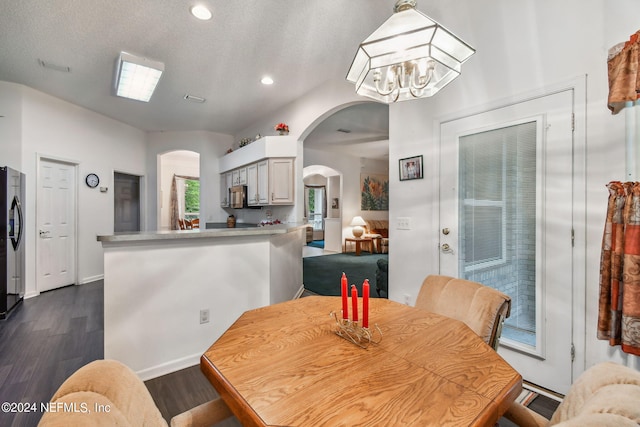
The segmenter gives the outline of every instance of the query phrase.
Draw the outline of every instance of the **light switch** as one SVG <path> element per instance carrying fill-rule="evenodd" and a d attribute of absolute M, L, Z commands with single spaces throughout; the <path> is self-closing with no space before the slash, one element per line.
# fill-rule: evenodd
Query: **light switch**
<path fill-rule="evenodd" d="M 411 218 L 409 217 L 398 217 L 397 220 L 397 227 L 395 227 L 399 230 L 410 230 L 411 228 Z"/>

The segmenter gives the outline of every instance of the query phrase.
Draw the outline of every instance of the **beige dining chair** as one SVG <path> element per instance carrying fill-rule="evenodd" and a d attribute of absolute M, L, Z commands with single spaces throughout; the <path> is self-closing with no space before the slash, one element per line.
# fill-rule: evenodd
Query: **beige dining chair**
<path fill-rule="evenodd" d="M 80 368 L 67 379 L 63 383 L 52 397 L 49 406 L 52 410 L 45 412 L 37 427 L 86 426 L 125 426 L 138 427 L 149 426 L 168 427 L 168 423 L 162 416 L 145 384 L 129 367 L 115 360 L 96 360 Z M 170 427 L 208 427 L 227 419 L 233 415 L 227 406 L 219 397 L 175 416 L 170 421 Z M 64 408 L 73 408 L 65 411 Z"/>
<path fill-rule="evenodd" d="M 640 423 L 640 372 L 632 368 L 612 362 L 601 362 L 584 371 L 576 380 L 550 419 L 548 419 L 517 402 L 513 402 L 504 415 L 508 419 L 520 427 L 547 427 L 551 426 L 566 427 L 637 427 Z"/>
<path fill-rule="evenodd" d="M 429 275 L 424 280 L 418 295 L 415 307 L 447 316 L 462 321 L 468 326 L 490 346 L 497 350 L 504 320 L 510 316 L 511 298 L 502 292 L 476 282 L 439 275 Z"/>

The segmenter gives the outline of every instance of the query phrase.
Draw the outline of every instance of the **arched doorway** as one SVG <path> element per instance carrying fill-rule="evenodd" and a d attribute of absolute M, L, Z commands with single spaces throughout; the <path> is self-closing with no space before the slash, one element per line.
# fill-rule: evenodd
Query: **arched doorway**
<path fill-rule="evenodd" d="M 200 168 L 200 153 L 184 150 L 176 150 L 160 154 L 159 159 L 158 183 L 160 188 L 160 199 L 159 203 L 160 219 L 159 229 L 166 230 L 179 229 L 181 224 L 178 220 L 193 222 L 194 226 L 199 222 L 200 214 L 200 192 L 199 188 Z"/>

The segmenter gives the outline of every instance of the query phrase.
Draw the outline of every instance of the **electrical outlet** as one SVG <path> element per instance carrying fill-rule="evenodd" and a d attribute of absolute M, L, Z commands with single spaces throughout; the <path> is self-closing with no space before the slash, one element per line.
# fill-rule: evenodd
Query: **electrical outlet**
<path fill-rule="evenodd" d="M 210 313 L 209 309 L 203 309 L 201 310 L 200 311 L 200 324 L 208 323 L 210 319 Z"/>
<path fill-rule="evenodd" d="M 398 217 L 397 220 L 397 229 L 400 230 L 410 230 L 411 228 L 411 218 L 409 217 Z"/>
<path fill-rule="evenodd" d="M 411 297 L 409 294 L 405 294 L 404 297 L 404 304 L 406 305 L 410 305 L 410 301 Z"/>

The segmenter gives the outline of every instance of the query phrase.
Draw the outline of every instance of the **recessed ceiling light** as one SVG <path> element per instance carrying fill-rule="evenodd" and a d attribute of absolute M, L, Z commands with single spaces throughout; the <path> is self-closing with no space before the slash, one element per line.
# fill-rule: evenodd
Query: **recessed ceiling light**
<path fill-rule="evenodd" d="M 194 5 L 190 10 L 193 16 L 194 16 L 198 19 L 203 20 L 208 20 L 212 18 L 212 14 L 210 10 L 206 7 L 202 5 Z"/>
<path fill-rule="evenodd" d="M 265 85 L 271 85 L 275 82 L 274 81 L 271 77 L 268 76 L 266 76 L 261 79 L 261 83 Z"/>

